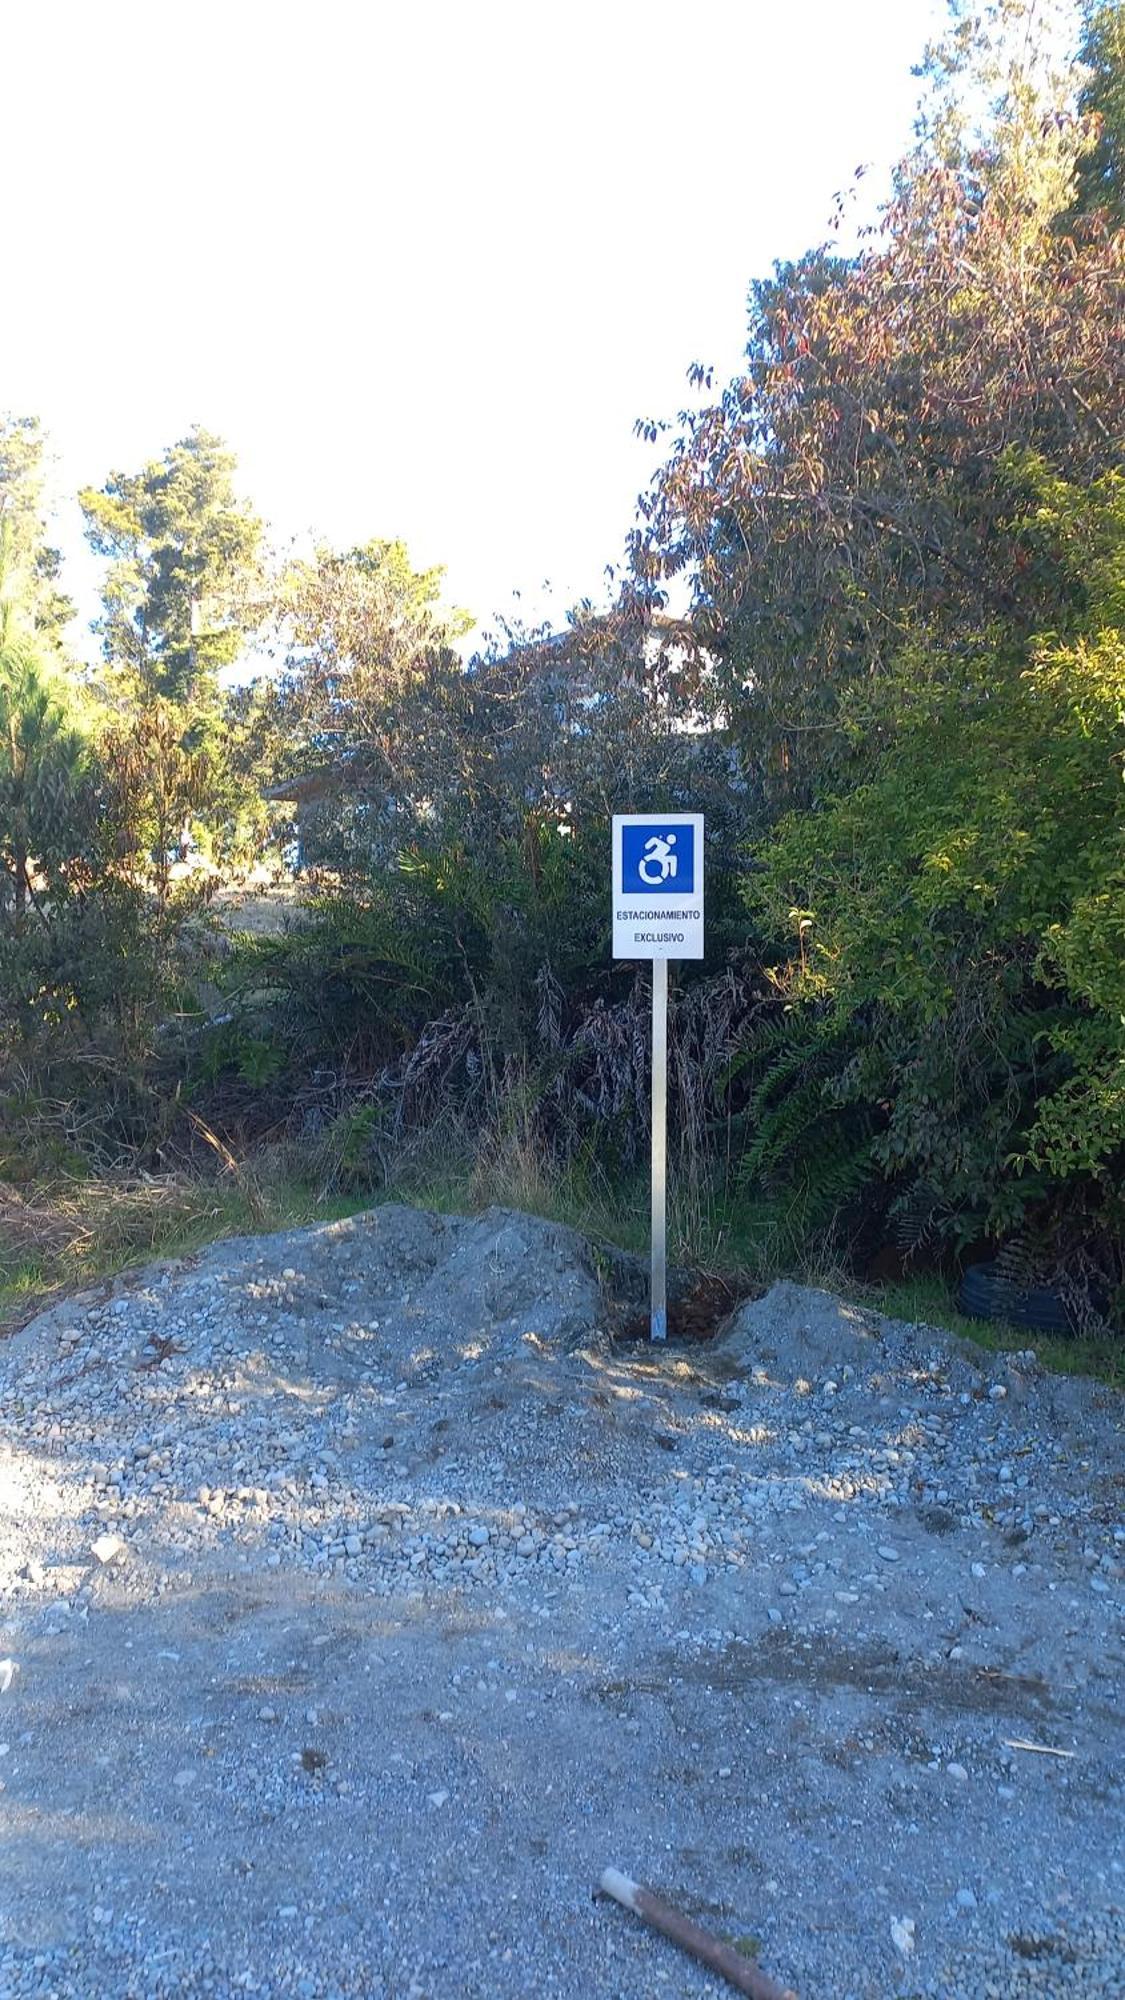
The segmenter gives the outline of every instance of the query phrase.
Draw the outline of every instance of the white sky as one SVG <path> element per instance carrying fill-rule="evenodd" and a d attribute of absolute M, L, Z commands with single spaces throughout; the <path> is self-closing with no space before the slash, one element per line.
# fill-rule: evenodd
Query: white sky
<path fill-rule="evenodd" d="M 199 421 L 225 435 L 239 455 L 242 485 L 280 540 L 312 531 L 343 546 L 376 535 L 405 537 L 415 562 L 447 564 L 450 596 L 486 620 L 520 588 L 524 614 L 558 616 L 578 594 L 600 595 L 604 564 L 617 561 L 654 453 L 632 438 L 635 417 L 672 415 L 686 398 L 685 369 L 696 358 L 733 372 L 743 347 L 748 280 L 823 238 L 833 196 L 864 162 L 863 212 L 886 190 L 888 165 L 908 144 L 917 83 L 909 71 L 945 10 L 938 0 L 568 0 L 558 7 L 535 0 L 195 0 L 187 8 L 150 0 L 61 0 L 9 9 L 4 27 L 5 309 L 0 326 L 0 408 L 39 415 L 53 436 L 60 492 L 138 465 Z M 70 589 L 88 619 L 96 573 L 73 505 L 59 520 Z"/>

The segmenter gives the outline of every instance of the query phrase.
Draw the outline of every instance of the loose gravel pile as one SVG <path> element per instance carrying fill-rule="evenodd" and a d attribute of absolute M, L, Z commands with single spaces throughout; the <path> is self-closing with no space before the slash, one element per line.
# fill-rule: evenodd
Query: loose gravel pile
<path fill-rule="evenodd" d="M 1045 1375 L 1030 1352 L 993 1358 L 937 1330 L 900 1324 L 788 1284 L 741 1308 L 715 1344 L 665 1353 L 614 1344 L 610 1296 L 636 1291 L 637 1272 L 566 1230 L 499 1210 L 469 1221 L 389 1207 L 347 1223 L 233 1244 L 51 1310 L 0 1350 L 0 1996 L 365 1995 L 417 2000 L 706 1995 L 728 1990 L 590 1891 L 606 1864 L 625 1868 L 813 1999 L 1125 1994 L 1125 1891 L 1120 1770 L 1125 1474 L 1121 1399 L 1092 1384 Z"/>

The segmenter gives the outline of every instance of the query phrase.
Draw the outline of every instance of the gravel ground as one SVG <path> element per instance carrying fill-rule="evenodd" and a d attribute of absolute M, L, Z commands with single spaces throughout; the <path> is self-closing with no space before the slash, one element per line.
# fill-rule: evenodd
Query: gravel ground
<path fill-rule="evenodd" d="M 647 1882 L 812 2000 L 1125 1995 L 1125 1891 L 1120 1776 L 1125 1480 L 1121 1399 L 1093 1385 L 1044 1375 L 1030 1354 L 991 1358 L 934 1329 L 898 1324 L 788 1284 L 741 1308 L 721 1342 L 657 1356 L 608 1338 L 606 1290 L 627 1293 L 637 1274 L 554 1226 L 498 1211 L 468 1222 L 388 1208 L 344 1224 L 231 1244 L 53 1309 L 0 1349 L 0 1996 L 385 1996 L 408 2000 L 719 1995 L 726 1988 L 590 1889 L 608 1864 Z"/>

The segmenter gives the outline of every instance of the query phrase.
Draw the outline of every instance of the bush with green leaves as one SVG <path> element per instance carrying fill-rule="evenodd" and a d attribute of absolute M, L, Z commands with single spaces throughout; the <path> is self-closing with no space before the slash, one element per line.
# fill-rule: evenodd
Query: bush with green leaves
<path fill-rule="evenodd" d="M 857 744 L 870 746 L 861 783 L 781 822 L 766 850 L 757 893 L 779 928 L 801 926 L 787 981 L 801 1032 L 835 1055 L 809 1099 L 810 1115 L 870 1118 L 869 1156 L 906 1205 L 927 1201 L 938 1224 L 964 1237 L 1036 1229 L 1053 1248 L 1097 1241 L 1109 1277 L 1120 1283 L 1125 1134 L 1125 481 L 1113 475 L 1077 491 L 1028 460 L 1011 473 L 1039 501 L 1023 518 L 1028 547 L 1051 540 L 1055 562 L 1072 566 L 1078 602 L 1070 627 L 1023 648 L 990 637 L 954 655 L 909 651 L 874 692 L 854 693 L 843 709 Z"/>

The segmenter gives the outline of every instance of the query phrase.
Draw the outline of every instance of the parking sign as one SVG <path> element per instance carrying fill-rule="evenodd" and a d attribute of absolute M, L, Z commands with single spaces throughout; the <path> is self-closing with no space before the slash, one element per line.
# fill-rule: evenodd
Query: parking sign
<path fill-rule="evenodd" d="M 625 959 L 701 959 L 704 952 L 703 816 L 699 814 L 648 814 L 615 815 L 613 819 L 613 957 Z"/>

